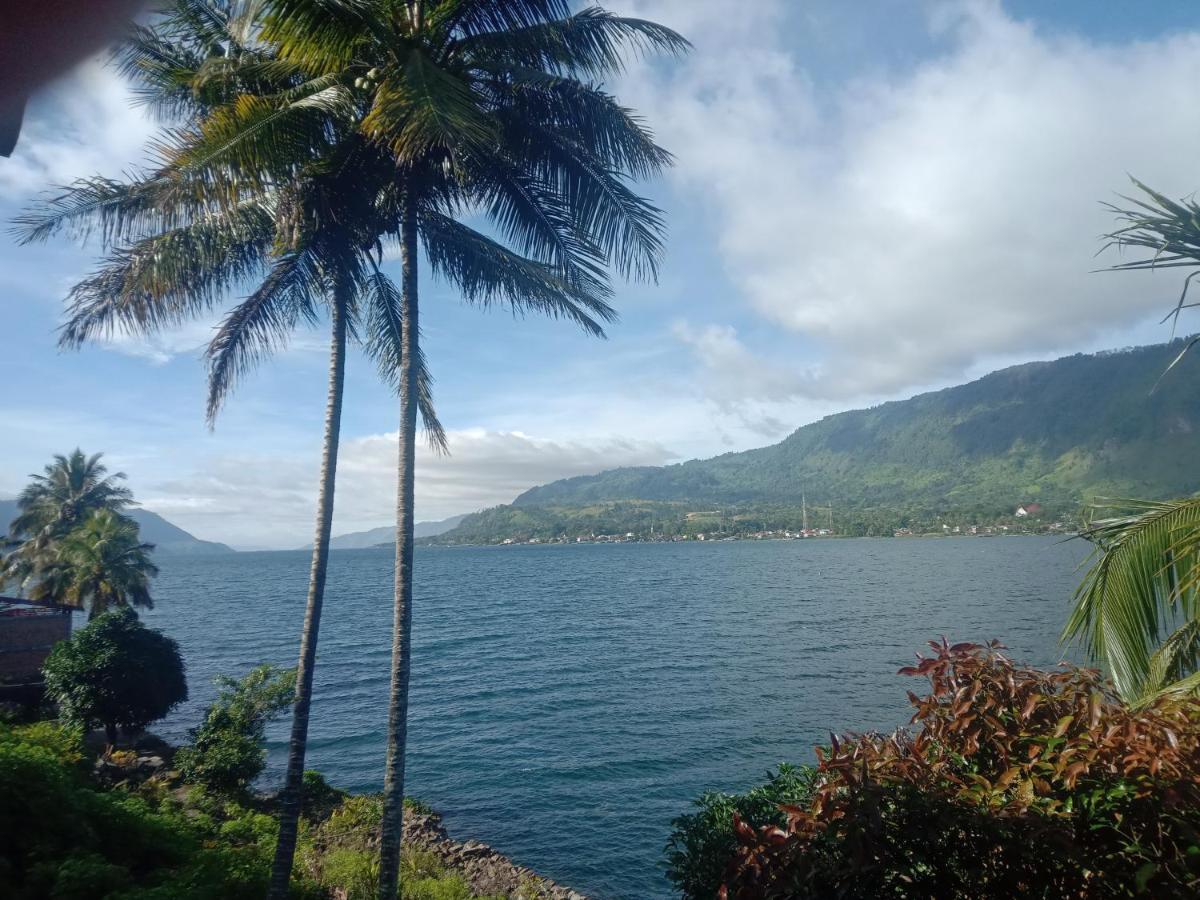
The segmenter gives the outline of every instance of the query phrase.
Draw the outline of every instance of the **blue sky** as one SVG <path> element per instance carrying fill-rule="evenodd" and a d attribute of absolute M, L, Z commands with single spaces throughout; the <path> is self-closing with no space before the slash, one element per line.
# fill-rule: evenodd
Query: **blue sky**
<path fill-rule="evenodd" d="M 466 308 L 443 286 L 426 282 L 422 320 L 443 423 L 451 430 L 452 456 L 422 455 L 418 469 L 418 516 L 433 519 L 506 501 L 533 484 L 619 465 L 655 464 L 763 445 L 822 415 L 961 381 L 1013 362 L 1168 338 L 1158 321 L 1178 292 L 1178 276 L 1094 274 L 1097 237 L 1112 224 L 1098 202 L 1126 189 L 1126 172 L 1180 197 L 1200 188 L 1200 116 L 1192 95 L 1200 76 L 1200 15 L 1190 2 L 950 2 L 753 0 L 733 7 L 725 0 L 614 0 L 610 7 L 672 24 L 697 46 L 683 62 L 636 61 L 613 90 L 644 114 L 679 163 L 663 181 L 643 187 L 666 210 L 672 233 L 660 284 L 623 286 L 617 296 L 622 319 L 603 342 L 561 324 Z M 204 426 L 201 352 L 213 322 L 202 322 L 147 340 L 124 337 L 78 353 L 58 354 L 54 332 L 66 290 L 87 271 L 96 251 L 61 242 L 20 248 L 1 239 L 0 496 L 11 496 L 55 451 L 103 449 L 146 505 L 200 536 L 244 547 L 295 547 L 309 541 L 326 370 L 324 333 L 308 333 L 243 383 L 212 433 Z M 90 173 L 117 174 L 138 162 L 151 129 L 113 74 L 91 61 L 34 99 L 18 152 L 0 163 L 0 218 L 8 220 L 46 186 Z M 388 524 L 393 502 L 395 403 L 363 360 L 350 362 L 336 531 Z"/>

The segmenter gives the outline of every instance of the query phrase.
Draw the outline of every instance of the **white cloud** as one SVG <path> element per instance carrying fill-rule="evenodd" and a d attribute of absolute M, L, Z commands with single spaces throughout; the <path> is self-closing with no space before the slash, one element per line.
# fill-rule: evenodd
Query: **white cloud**
<path fill-rule="evenodd" d="M 638 69 L 628 81 L 628 100 L 646 114 L 679 162 L 673 176 L 680 187 L 711 204 L 723 264 L 749 306 L 762 318 L 819 344 L 823 354 L 819 368 L 795 381 L 796 390 L 814 398 L 857 398 L 960 377 L 983 359 L 1008 355 L 1031 357 L 1081 345 L 1165 311 L 1178 287 L 1178 278 L 1092 274 L 1100 235 L 1114 224 L 1098 203 L 1127 188 L 1126 171 L 1171 194 L 1184 195 L 1200 187 L 1194 161 L 1200 152 L 1200 118 L 1191 95 L 1200 75 L 1200 35 L 1187 34 L 1147 43 L 1113 45 L 1044 34 L 1005 15 L 996 3 L 944 3 L 929 24 L 946 49 L 904 73 L 873 76 L 835 88 L 815 88 L 790 30 L 777 26 L 786 5 L 776 0 L 748 4 L 731 17 L 726 2 L 633 3 L 639 12 L 680 27 L 698 47 L 682 66 Z"/>
<path fill-rule="evenodd" d="M 813 389 L 813 374 L 789 364 L 768 361 L 758 357 L 745 346 L 732 326 L 713 325 L 697 328 L 684 321 L 674 323 L 672 334 L 680 341 L 691 348 L 702 369 L 704 393 L 724 408 L 732 408 L 748 400 L 786 401 L 805 394 Z"/>
<path fill-rule="evenodd" d="M 127 83 L 100 58 L 89 60 L 43 90 L 30 101 L 19 141 L 11 158 L 0 160 L 0 201 L 28 202 L 33 196 L 56 185 L 67 184 L 79 177 L 99 174 L 115 178 L 143 160 L 146 144 L 156 125 L 133 102 Z"/>
<path fill-rule="evenodd" d="M 675 458 L 675 454 L 656 443 L 618 438 L 570 441 L 547 440 L 525 434 L 473 429 L 449 432 L 450 456 L 437 456 L 424 443 L 418 446 L 416 493 L 418 519 L 437 519 L 511 501 L 518 493 L 543 482 L 620 466 L 661 464 Z M 139 499 L 148 508 L 204 538 L 250 546 L 297 547 L 312 539 L 318 459 L 255 456 L 223 457 L 204 464 L 188 477 L 152 485 Z M 338 484 L 335 505 L 335 534 L 385 525 L 394 520 L 396 433 L 343 440 L 339 457 Z"/>

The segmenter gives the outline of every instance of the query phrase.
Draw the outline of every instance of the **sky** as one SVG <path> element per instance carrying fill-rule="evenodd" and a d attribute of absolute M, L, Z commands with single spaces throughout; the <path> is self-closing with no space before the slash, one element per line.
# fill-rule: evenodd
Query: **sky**
<path fill-rule="evenodd" d="M 600 341 L 563 324 L 465 306 L 447 286 L 425 281 L 421 322 L 440 415 L 451 436 L 449 456 L 418 450 L 417 517 L 435 519 L 504 503 L 534 484 L 625 465 L 656 465 L 766 445 L 825 415 L 954 384 L 1024 361 L 1167 340 L 1171 330 L 1159 322 L 1179 296 L 1179 273 L 1097 273 L 1122 257 L 1099 240 L 1115 223 L 1102 204 L 1131 191 L 1131 175 L 1174 197 L 1200 189 L 1200 111 L 1192 95 L 1200 77 L 1200 14 L 1190 2 L 919 0 L 748 0 L 733 7 L 725 0 L 610 0 L 608 8 L 674 26 L 695 45 L 683 60 L 637 59 L 607 88 L 643 116 L 677 163 L 661 180 L 638 187 L 665 211 L 671 232 L 658 284 L 618 284 L 620 319 Z M 327 370 L 327 338 L 320 329 L 298 334 L 289 347 L 244 380 L 211 431 L 204 422 L 203 348 L 215 323 L 202 320 L 148 339 L 124 335 L 69 354 L 55 349 L 63 298 L 96 261 L 100 249 L 61 238 L 40 246 L 18 246 L 5 231 L 0 240 L 0 497 L 13 496 L 53 455 L 81 446 L 126 473 L 140 503 L 200 537 L 246 549 L 300 547 L 311 540 Z M 126 85 L 97 58 L 33 97 L 18 150 L 0 165 L 0 221 L 6 223 L 52 186 L 92 173 L 116 177 L 141 162 L 156 125 L 132 104 Z M 397 403 L 365 359 L 349 360 L 334 533 L 388 525 L 394 510 Z"/>

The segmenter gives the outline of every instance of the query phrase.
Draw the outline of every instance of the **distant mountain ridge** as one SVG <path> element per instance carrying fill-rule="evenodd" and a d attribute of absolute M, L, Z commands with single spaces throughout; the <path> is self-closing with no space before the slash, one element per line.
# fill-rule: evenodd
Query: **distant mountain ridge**
<path fill-rule="evenodd" d="M 209 554 L 234 553 L 233 549 L 222 543 L 202 540 L 171 523 L 159 515 L 147 509 L 135 508 L 127 513 L 139 526 L 139 533 L 143 541 L 155 544 L 156 551 L 166 554 Z M 16 517 L 18 510 L 16 499 L 0 499 L 0 534 L 6 533 L 9 523 Z"/>
<path fill-rule="evenodd" d="M 393 524 L 363 531 L 349 533 L 332 537 L 330 543 L 330 549 L 364 549 L 394 543 L 396 529 Z M 417 522 L 414 526 L 414 538 L 434 537 L 449 531 L 455 527 L 464 519 L 466 515 L 455 515 L 442 520 Z M 302 549 L 311 549 L 311 544 Z"/>
<path fill-rule="evenodd" d="M 800 428 L 776 445 L 663 467 L 623 468 L 560 480 L 525 491 L 510 506 L 484 511 L 494 519 L 499 511 L 512 518 L 550 508 L 578 508 L 622 501 L 652 501 L 741 506 L 827 504 L 839 508 L 906 507 L 998 511 L 1032 500 L 1067 508 L 1097 497 L 1162 497 L 1187 495 L 1200 490 L 1200 353 L 1190 353 L 1154 388 L 1184 344 L 1182 338 L 1174 343 L 1024 364 L 1000 370 L 969 383 L 870 408 L 839 413 Z M 483 513 L 468 518 L 451 536 L 468 533 Z"/>

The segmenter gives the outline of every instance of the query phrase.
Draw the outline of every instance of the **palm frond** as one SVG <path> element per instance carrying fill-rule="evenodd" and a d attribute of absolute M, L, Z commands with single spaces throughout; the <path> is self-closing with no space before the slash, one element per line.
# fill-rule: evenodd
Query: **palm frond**
<path fill-rule="evenodd" d="M 170 39 L 161 28 L 135 23 L 113 51 L 115 69 L 131 84 L 134 101 L 162 117 L 174 117 L 199 111 L 190 83 L 191 78 L 204 61 L 205 56 L 181 41 Z"/>
<path fill-rule="evenodd" d="M 228 169 L 254 185 L 268 184 L 274 179 L 285 180 L 294 175 L 299 164 L 328 153 L 336 143 L 334 124 L 353 115 L 354 98 L 335 76 L 321 76 L 277 95 L 240 94 L 233 102 L 218 108 L 205 118 L 198 136 L 186 141 L 162 147 L 172 166 L 190 174 Z"/>
<path fill-rule="evenodd" d="M 293 62 L 313 72 L 322 73 L 342 72 L 354 62 L 357 50 L 367 34 L 373 36 L 376 42 L 387 45 L 395 38 L 384 23 L 386 18 L 376 6 L 366 0 L 267 0 L 264 10 L 262 36 L 277 47 L 280 58 Z"/>
<path fill-rule="evenodd" d="M 377 269 L 364 282 L 365 298 L 360 305 L 366 309 L 366 349 L 369 356 L 375 361 L 381 378 L 395 390 L 400 389 L 400 374 L 403 361 L 403 341 L 404 313 L 401 293 L 392 280 Z M 433 381 L 418 339 L 418 357 L 416 361 L 417 400 L 427 439 L 435 452 L 448 453 L 448 440 L 435 409 L 432 389 Z"/>
<path fill-rule="evenodd" d="M 484 111 L 470 84 L 439 67 L 417 48 L 409 51 L 403 66 L 386 72 L 374 95 L 372 107 L 362 124 L 366 135 L 390 147 L 399 160 L 408 161 L 420 159 L 433 152 L 486 147 L 495 144 L 495 123 Z"/>
<path fill-rule="evenodd" d="M 525 159 L 532 172 L 561 196 L 565 207 L 572 210 L 576 228 L 590 242 L 602 248 L 610 262 L 622 276 L 656 281 L 659 264 L 664 251 L 665 223 L 661 210 L 629 188 L 622 173 L 612 169 L 588 148 L 572 143 L 568 136 L 526 123 L 522 128 Z"/>
<path fill-rule="evenodd" d="M 631 110 L 620 105 L 614 97 L 594 85 L 540 71 L 503 67 L 483 83 L 510 125 L 509 146 L 520 148 L 527 137 L 526 132 L 533 123 L 539 130 L 556 133 L 576 146 L 586 148 L 609 167 L 637 180 L 647 180 L 658 176 L 674 162 L 672 155 L 657 144 L 645 122 Z"/>
<path fill-rule="evenodd" d="M 1200 671 L 1200 619 L 1193 618 L 1185 622 L 1165 639 L 1151 657 L 1144 695 L 1152 696 L 1164 692 L 1179 693 L 1181 682 Z"/>
<path fill-rule="evenodd" d="M 1063 640 L 1079 639 L 1093 658 L 1106 666 L 1120 694 L 1131 698 L 1139 696 L 1147 685 L 1154 651 L 1177 624 L 1197 618 L 1197 577 L 1200 573 L 1200 497 L 1168 501 L 1107 501 L 1099 509 L 1121 509 L 1126 514 L 1093 521 L 1080 534 L 1096 545 L 1087 574 L 1076 593 L 1075 604 L 1063 633 Z"/>
<path fill-rule="evenodd" d="M 495 32 L 506 32 L 533 27 L 567 17 L 571 12 L 570 0 L 450 0 L 436 5 L 428 13 L 427 26 L 432 33 L 470 36 Z"/>
<path fill-rule="evenodd" d="M 1111 270 L 1145 270 L 1159 268 L 1200 267 L 1200 204 L 1192 198 L 1177 202 L 1154 190 L 1135 178 L 1130 178 L 1147 200 L 1121 195 L 1131 205 L 1124 207 L 1111 203 L 1104 204 L 1124 226 L 1104 236 L 1106 240 L 1099 253 L 1112 246 L 1120 248 L 1137 247 L 1152 251 L 1150 255 L 1111 266 Z M 1183 310 L 1196 305 L 1186 302 L 1192 279 L 1200 272 L 1193 272 L 1184 279 L 1182 290 L 1174 308 L 1163 318 L 1173 320 L 1173 334 Z M 1178 357 L 1167 370 L 1178 362 Z"/>
<path fill-rule="evenodd" d="M 209 384 L 207 414 L 210 424 L 214 422 L 225 400 L 239 378 L 253 369 L 262 359 L 287 343 L 291 331 L 301 322 L 313 324 L 317 321 L 317 306 L 324 289 L 318 263 L 313 254 L 305 249 L 285 254 L 275 262 L 270 273 L 256 290 L 226 315 L 206 351 Z"/>
<path fill-rule="evenodd" d="M 79 349 L 86 341 L 119 333 L 148 334 L 212 309 L 228 290 L 263 269 L 275 229 L 269 210 L 258 204 L 247 204 L 224 215 L 156 235 L 112 252 L 96 271 L 73 287 L 67 298 L 67 316 L 60 329 L 59 345 L 66 349 Z"/>
<path fill-rule="evenodd" d="M 561 196 L 524 172 L 517 166 L 495 158 L 481 161 L 477 168 L 473 159 L 464 160 L 464 166 L 469 173 L 477 201 L 502 237 L 524 255 L 549 265 L 566 281 L 600 296 L 612 296 L 606 270 L 607 256 L 603 249 L 591 242 L 575 223 L 575 211 L 566 204 Z"/>
<path fill-rule="evenodd" d="M 554 318 L 564 318 L 574 321 L 590 334 L 604 337 L 603 323 L 615 321 L 618 315 L 607 302 L 605 293 L 598 294 L 565 280 L 550 266 L 523 257 L 497 242 L 449 217 L 432 210 L 424 210 L 420 218 L 421 233 L 426 254 L 434 273 L 455 285 L 468 301 L 485 307 L 503 302 L 516 314 L 532 311 Z"/>
<path fill-rule="evenodd" d="M 588 7 L 574 14 L 520 28 L 498 29 L 477 34 L 468 34 L 454 44 L 450 51 L 479 62 L 506 62 L 527 68 L 544 69 L 553 73 L 598 77 L 623 72 L 626 52 L 643 55 L 661 52 L 678 56 L 691 50 L 690 42 L 671 29 L 647 20 L 617 16 L 598 7 Z"/>
<path fill-rule="evenodd" d="M 21 244 L 43 242 L 65 229 L 75 239 L 85 241 L 97 233 L 103 247 L 158 231 L 174 228 L 211 214 L 218 207 L 212 196 L 212 186 L 180 177 L 175 173 L 152 173 L 127 182 L 98 176 L 78 179 L 72 184 L 44 197 L 35 205 L 13 219 L 11 232 Z"/>

